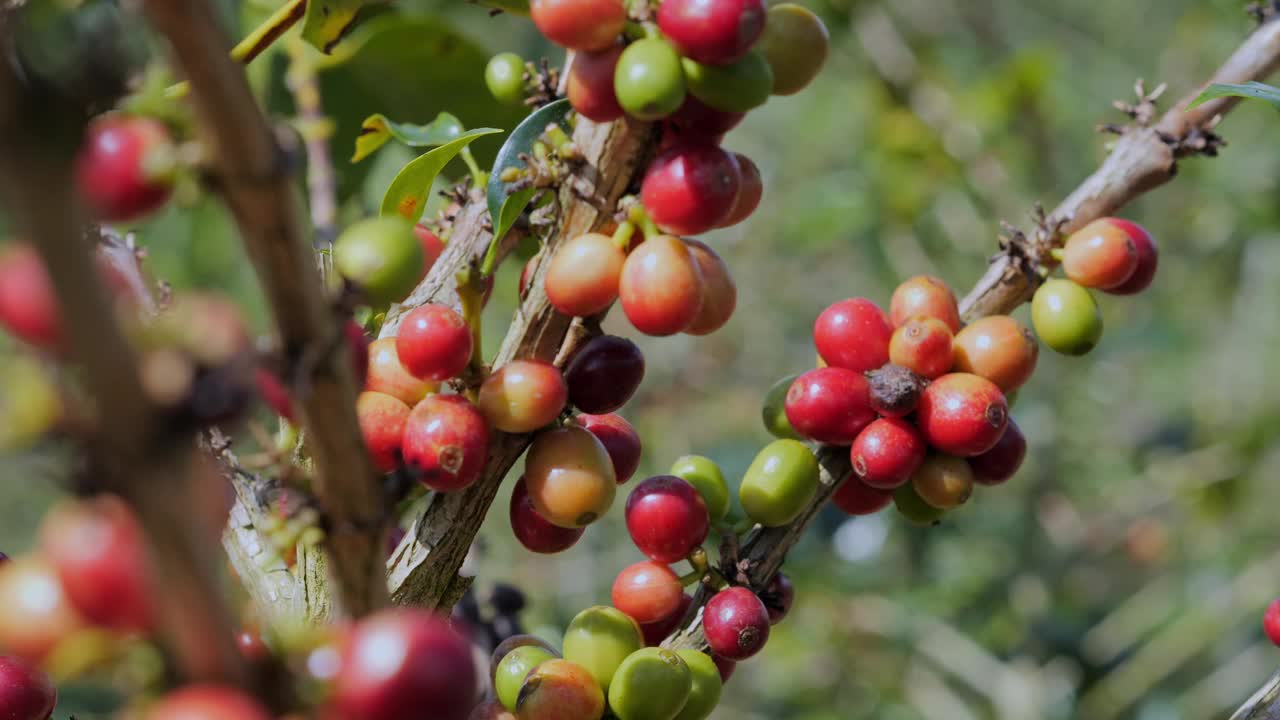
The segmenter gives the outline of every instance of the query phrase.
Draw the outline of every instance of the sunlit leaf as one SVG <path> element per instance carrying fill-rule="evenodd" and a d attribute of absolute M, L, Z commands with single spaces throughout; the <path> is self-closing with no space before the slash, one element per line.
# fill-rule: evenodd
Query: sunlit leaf
<path fill-rule="evenodd" d="M 465 129 L 461 122 L 450 113 L 442 112 L 432 122 L 422 125 L 395 122 L 380 114 L 374 114 L 364 120 L 360 134 L 356 139 L 352 162 L 358 162 L 371 154 L 392 138 L 412 147 L 432 147 L 441 145 L 460 136 Z"/>
<path fill-rule="evenodd" d="M 487 193 L 488 208 L 494 225 L 494 238 L 501 238 L 510 228 L 533 196 L 533 190 L 514 190 L 511 184 L 501 180 L 502 171 L 512 167 L 521 168 L 525 165 L 518 155 L 532 153 L 534 144 L 550 124 L 563 124 L 572 107 L 566 98 L 544 106 L 530 115 L 513 131 L 499 151 L 491 173 Z"/>
<path fill-rule="evenodd" d="M 382 215 L 399 214 L 415 222 L 420 217 L 432 185 L 440 171 L 465 147 L 480 137 L 503 131 L 492 128 L 480 128 L 462 133 L 456 138 L 425 153 L 409 163 L 399 172 L 384 195 L 380 211 Z"/>
<path fill-rule="evenodd" d="M 1280 89 L 1260 82 L 1252 81 L 1242 84 L 1212 83 L 1193 101 L 1189 107 L 1195 107 L 1211 100 L 1226 97 L 1236 97 L 1251 98 L 1263 100 L 1280 110 Z"/>
<path fill-rule="evenodd" d="M 366 0 L 308 0 L 301 30 L 302 38 L 315 47 L 326 53 L 330 53 L 341 38 L 352 28 L 361 9 L 367 4 Z"/>

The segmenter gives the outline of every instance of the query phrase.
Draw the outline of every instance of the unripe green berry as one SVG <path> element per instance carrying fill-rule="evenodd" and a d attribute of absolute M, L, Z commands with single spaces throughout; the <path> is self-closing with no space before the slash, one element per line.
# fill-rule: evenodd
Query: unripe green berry
<path fill-rule="evenodd" d="M 485 68 L 484 78 L 489 91 L 501 104 L 516 106 L 522 105 L 524 98 L 524 60 L 517 53 L 505 52 L 492 57 Z"/>
<path fill-rule="evenodd" d="M 743 113 L 766 103 L 773 86 L 773 72 L 761 52 L 752 51 L 736 62 L 720 66 L 703 65 L 687 58 L 681 60 L 689 92 L 710 107 L 726 112 Z"/>
<path fill-rule="evenodd" d="M 669 43 L 659 38 L 646 38 L 637 41 L 628 46 L 619 57 L 614 76 L 615 93 L 620 105 L 630 116 L 643 120 L 657 120 L 672 114 L 682 105 L 686 95 L 686 85 L 679 55 Z"/>
<path fill-rule="evenodd" d="M 1036 291 L 1031 304 L 1031 316 L 1036 335 L 1050 348 L 1062 354 L 1076 356 L 1085 354 L 1094 348 L 1100 340 L 1103 328 L 1102 318 L 1095 300 L 1088 290 L 1072 281 L 1063 279 L 1049 279 Z"/>
<path fill-rule="evenodd" d="M 679 458 L 672 466 L 670 474 L 683 479 L 690 483 L 698 492 L 705 502 L 710 519 L 714 522 L 723 519 L 728 513 L 730 504 L 728 487 L 721 470 L 715 462 L 706 457 L 694 455 L 687 455 Z"/>

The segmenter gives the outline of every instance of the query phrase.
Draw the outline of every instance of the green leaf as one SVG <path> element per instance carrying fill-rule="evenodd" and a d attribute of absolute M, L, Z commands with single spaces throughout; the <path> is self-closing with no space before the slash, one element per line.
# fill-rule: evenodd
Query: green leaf
<path fill-rule="evenodd" d="M 465 129 L 461 122 L 452 114 L 442 111 L 431 123 L 420 125 L 397 123 L 380 114 L 371 115 L 363 121 L 360 135 L 356 139 L 352 162 L 358 162 L 374 152 L 393 137 L 403 143 L 412 147 L 432 147 L 442 145 L 460 136 Z"/>
<path fill-rule="evenodd" d="M 532 152 L 534 144 L 544 132 L 547 126 L 553 123 L 563 125 L 571 107 L 567 99 L 562 99 L 544 106 L 531 114 L 514 129 L 498 153 L 490 177 L 487 193 L 488 208 L 494 227 L 494 238 L 501 238 L 510 228 L 533 196 L 533 190 L 513 191 L 510 183 L 503 182 L 500 177 L 503 170 L 512 167 L 524 167 L 524 163 L 519 158 L 519 154 Z"/>
<path fill-rule="evenodd" d="M 1207 88 L 1193 101 L 1189 107 L 1193 108 L 1211 100 L 1224 97 L 1234 97 L 1253 98 L 1263 100 L 1280 110 L 1280 89 L 1260 82 L 1252 81 L 1242 84 L 1213 83 Z"/>
<path fill-rule="evenodd" d="M 418 221 L 435 178 L 445 166 L 464 148 L 479 137 L 502 132 L 499 128 L 480 128 L 462 133 L 456 138 L 425 153 L 409 163 L 395 177 L 383 198 L 381 209 L 381 215 L 399 214 L 413 221 Z"/>
<path fill-rule="evenodd" d="M 360 11 L 366 5 L 366 0 L 307 0 L 301 32 L 303 39 L 326 54 L 331 52 L 340 39 L 352 28 Z"/>

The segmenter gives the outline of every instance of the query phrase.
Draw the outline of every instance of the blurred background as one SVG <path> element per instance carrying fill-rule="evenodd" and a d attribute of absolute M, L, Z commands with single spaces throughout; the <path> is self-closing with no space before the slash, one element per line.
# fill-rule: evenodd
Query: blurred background
<path fill-rule="evenodd" d="M 1152 290 L 1135 298 L 1100 296 L 1107 328 L 1101 347 L 1081 360 L 1042 352 L 1039 368 L 1013 410 L 1032 447 L 1021 474 L 1004 486 L 984 489 L 932 530 L 912 527 L 890 511 L 854 520 L 827 509 L 786 564 L 798 592 L 795 609 L 760 656 L 739 666 L 716 717 L 749 719 L 1222 718 L 1280 665 L 1280 654 L 1260 632 L 1261 611 L 1280 591 L 1275 509 L 1280 502 L 1280 385 L 1272 355 L 1280 345 L 1280 212 L 1275 202 L 1280 155 L 1270 149 L 1278 119 L 1267 105 L 1246 102 L 1220 129 L 1229 142 L 1219 158 L 1185 160 L 1175 181 L 1123 211 L 1150 230 L 1162 247 L 1160 270 Z M 1066 3 L 1043 0 L 801 0 L 826 19 L 833 49 L 823 75 L 799 96 L 773 99 L 728 136 L 725 145 L 755 159 L 767 188 L 760 210 L 746 223 L 706 238 L 732 266 L 740 302 L 730 325 L 711 337 L 639 338 L 623 320 L 611 327 L 639 342 L 649 361 L 644 386 L 622 413 L 639 428 L 646 448 L 640 473 L 661 473 L 685 452 L 714 457 L 734 483 L 768 437 L 759 419 L 760 399 L 777 378 L 813 367 L 812 321 L 829 302 L 856 295 L 886 303 L 896 283 L 920 272 L 942 276 L 963 296 L 981 273 L 1002 219 L 1026 228 L 1033 203 L 1055 204 L 1099 163 L 1107 141 L 1094 125 L 1123 120 L 1110 101 L 1132 99 L 1135 79 L 1171 85 L 1165 105 L 1202 82 L 1253 27 L 1239 0 L 1133 0 L 1121 3 Z M 562 60 L 527 21 L 454 0 L 398 0 L 346 40 L 346 51 L 319 69 L 341 204 L 341 225 L 374 211 L 394 172 L 416 153 L 393 142 L 359 165 L 348 162 L 360 120 L 376 111 L 402 122 L 425 123 L 447 109 L 469 126 L 513 127 L 520 114 L 495 105 L 482 84 L 483 63 L 499 50 Z M 556 558 L 529 555 L 511 537 L 502 495 L 481 534 L 478 589 L 498 580 L 519 585 L 531 599 L 526 621 L 550 638 L 586 605 L 606 603 L 615 572 L 641 558 L 626 537 L 620 503 L 576 547 Z M 228 215 L 212 195 L 190 194 L 135 230 L 154 274 L 176 288 L 215 288 L 235 296 L 258 328 L 266 328 L 264 306 Z M 64 447 L 24 441 L 20 418 L 33 368 L 18 349 L 0 338 L 0 516 L 0 550 L 12 554 L 30 548 L 38 521 L 67 473 Z M 283 120 L 296 114 L 286 84 L 286 42 L 250 68 L 265 103 Z M 496 348 L 514 304 L 521 260 L 503 266 L 486 319 L 487 348 Z M 225 3 L 227 21 L 240 35 L 275 8 L 269 2 Z M 472 146 L 485 164 L 501 143 L 488 137 Z M 142 34 L 142 21 L 128 17 L 125 31 Z"/>

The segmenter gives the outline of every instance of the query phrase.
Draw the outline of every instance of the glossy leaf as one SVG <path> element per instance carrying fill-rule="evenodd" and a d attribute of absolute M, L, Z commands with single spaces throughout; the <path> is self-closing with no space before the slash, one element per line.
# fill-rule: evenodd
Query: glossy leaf
<path fill-rule="evenodd" d="M 382 215 L 399 214 L 413 221 L 418 221 L 432 185 L 440 171 L 465 147 L 480 137 L 503 131 L 492 128 L 480 128 L 462 133 L 456 138 L 423 154 L 404 167 L 392 182 L 383 198 L 380 211 Z"/>
<path fill-rule="evenodd" d="M 326 53 L 330 53 L 338 42 L 354 25 L 358 14 L 365 4 L 366 0 L 307 0 L 301 32 L 303 39 L 315 47 Z"/>
<path fill-rule="evenodd" d="M 441 112 L 432 122 L 422 125 L 393 122 L 381 113 L 371 115 L 363 121 L 360 135 L 356 139 L 352 162 L 358 162 L 371 154 L 392 138 L 412 147 L 432 147 L 442 145 L 460 136 L 465 129 L 462 123 L 453 115 L 447 112 Z"/>
<path fill-rule="evenodd" d="M 534 193 L 531 189 L 513 191 L 511 184 L 501 181 L 502 170 L 512 167 L 523 168 L 524 164 L 519 155 L 532 153 L 534 145 L 550 124 L 566 125 L 565 121 L 572 108 L 566 98 L 544 106 L 531 114 L 515 128 L 500 150 L 495 161 L 487 190 L 487 201 L 494 228 L 494 238 L 501 238 L 516 220 L 532 198 Z"/>
<path fill-rule="evenodd" d="M 1280 88 L 1254 81 L 1241 84 L 1212 83 L 1193 101 L 1189 107 L 1195 107 L 1211 100 L 1224 97 L 1236 97 L 1251 98 L 1263 100 L 1280 110 Z"/>

